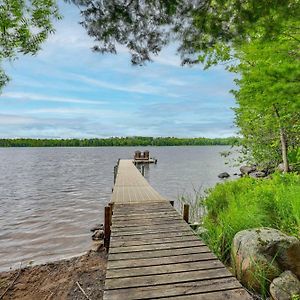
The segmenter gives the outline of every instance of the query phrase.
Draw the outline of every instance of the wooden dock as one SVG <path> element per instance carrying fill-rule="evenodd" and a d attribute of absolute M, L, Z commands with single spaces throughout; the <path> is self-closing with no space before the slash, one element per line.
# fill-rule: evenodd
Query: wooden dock
<path fill-rule="evenodd" d="M 235 300 L 252 299 L 236 279 L 224 266 L 208 248 L 193 232 L 187 224 L 167 200 L 152 188 L 130 160 L 120 160 L 118 168 L 112 197 L 113 209 L 110 244 L 105 285 L 104 300 L 159 299 L 188 299 L 211 300 L 224 299 Z"/>

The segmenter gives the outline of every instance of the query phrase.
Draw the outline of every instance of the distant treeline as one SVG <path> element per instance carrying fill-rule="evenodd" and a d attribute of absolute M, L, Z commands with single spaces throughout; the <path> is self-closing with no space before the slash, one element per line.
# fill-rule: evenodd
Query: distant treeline
<path fill-rule="evenodd" d="M 0 147 L 89 147 L 112 146 L 170 146 L 199 145 L 235 145 L 239 143 L 239 138 L 235 137 L 219 138 L 205 138 L 201 137 L 197 138 L 187 138 L 165 137 L 113 137 L 109 138 L 102 138 L 80 139 L 31 139 L 27 138 L 5 139 L 0 139 Z"/>

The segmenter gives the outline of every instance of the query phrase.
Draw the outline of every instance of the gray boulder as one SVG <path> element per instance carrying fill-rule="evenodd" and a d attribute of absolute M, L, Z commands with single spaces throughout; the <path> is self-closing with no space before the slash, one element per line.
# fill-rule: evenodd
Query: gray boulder
<path fill-rule="evenodd" d="M 284 270 L 291 270 L 294 274 L 300 278 L 300 242 L 297 238 L 289 236 L 275 229 L 267 228 L 256 228 L 258 229 L 243 230 L 235 235 L 232 246 L 232 261 L 235 274 L 242 283 L 249 288 L 256 291 L 260 291 L 260 283 L 257 275 L 262 274 L 270 282 L 281 274 Z"/>
<path fill-rule="evenodd" d="M 292 299 L 297 296 L 300 298 L 300 282 L 296 276 L 290 271 L 285 271 L 278 277 L 273 280 L 270 286 L 270 293 L 273 299 L 274 300 L 288 300 Z"/>
<path fill-rule="evenodd" d="M 277 171 L 284 172 L 284 164 L 282 163 L 280 163 L 277 168 L 279 170 Z M 289 171 L 293 171 L 293 167 L 291 166 L 289 166 Z"/>
<path fill-rule="evenodd" d="M 224 179 L 222 178 L 227 178 L 231 176 L 226 172 L 222 172 L 224 173 L 220 173 L 218 176 L 218 177 Z"/>
<path fill-rule="evenodd" d="M 283 163 L 280 163 L 277 168 L 278 168 L 279 171 L 282 172 L 284 171 L 284 167 Z"/>
<path fill-rule="evenodd" d="M 261 171 L 256 171 L 249 173 L 249 176 L 253 178 L 262 178 L 267 176 L 265 172 Z"/>
<path fill-rule="evenodd" d="M 240 170 L 243 175 L 247 175 L 252 172 L 256 171 L 256 167 L 254 166 L 242 166 L 241 165 Z"/>

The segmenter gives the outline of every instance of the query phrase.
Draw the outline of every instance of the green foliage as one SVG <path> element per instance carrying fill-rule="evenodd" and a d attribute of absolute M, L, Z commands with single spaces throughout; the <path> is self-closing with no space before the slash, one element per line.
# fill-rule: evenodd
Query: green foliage
<path fill-rule="evenodd" d="M 271 279 L 275 274 L 280 275 L 277 270 L 277 266 L 274 266 L 274 262 L 276 261 L 276 253 L 275 255 L 269 263 L 262 264 L 261 262 L 259 263 L 254 260 L 251 256 L 250 261 L 251 259 L 251 265 L 255 266 L 254 268 L 255 272 L 253 273 L 252 274 L 255 279 L 256 283 L 254 284 L 258 284 L 259 288 L 259 293 L 261 297 L 260 299 L 261 299 L 265 300 L 270 299 L 270 285 L 272 281 L 270 281 L 270 277 Z"/>
<path fill-rule="evenodd" d="M 288 156 L 290 163 L 295 169 L 299 170 L 300 166 L 300 147 L 294 149 L 289 152 Z"/>
<path fill-rule="evenodd" d="M 232 0 L 206 0 L 196 1 L 190 0 L 186 1 L 170 0 L 135 0 L 115 1 L 105 0 L 101 1 L 89 0 L 69 0 L 81 7 L 83 19 L 82 25 L 87 29 L 87 33 L 95 39 L 96 43 L 94 50 L 103 53 L 117 53 L 118 44 L 128 48 L 132 55 L 132 62 L 137 65 L 151 60 L 151 55 L 159 53 L 163 47 L 175 40 L 179 45 L 178 51 L 182 57 L 183 63 L 197 63 L 202 60 L 208 66 L 221 61 L 228 61 L 231 57 L 232 47 L 253 38 L 262 40 L 270 39 L 286 29 L 285 22 L 287 18 L 296 19 L 299 15 L 299 0 L 276 0 L 272 1 L 266 0 L 257 1 L 253 0 L 240 1 Z"/>
<path fill-rule="evenodd" d="M 17 139 L 0 139 L 0 147 L 86 147 L 109 146 L 173 146 L 196 145 L 194 146 L 203 145 L 231 145 L 239 143 L 239 139 L 235 137 L 221 138 L 215 138 L 211 139 L 207 138 L 186 138 L 164 137 L 159 137 L 155 138 L 151 137 L 111 137 L 113 138 L 98 139 L 100 138 L 88 139 Z"/>
<path fill-rule="evenodd" d="M 35 54 L 41 48 L 41 43 L 45 41 L 49 34 L 54 32 L 52 21 L 60 18 L 55 0 L 32 0 L 28 1 L 22 0 L 2 0 L 0 6 L 0 63 L 7 59 L 15 59 L 19 53 L 24 54 Z M 0 67 L 0 89 L 8 80 L 8 78 L 3 71 Z"/>
<path fill-rule="evenodd" d="M 235 54 L 240 63 L 230 69 L 241 76 L 236 82 L 240 90 L 234 91 L 233 90 L 238 106 L 235 110 L 236 114 L 236 123 L 240 130 L 241 135 L 244 137 L 243 144 L 248 153 L 255 163 L 264 167 L 276 166 L 283 161 L 282 155 L 283 151 L 282 147 L 283 143 L 281 137 L 285 139 L 284 143 L 287 147 L 288 157 L 291 163 L 296 164 L 300 162 L 293 153 L 297 152 L 300 146 L 300 87 L 299 83 L 300 73 L 300 57 L 298 49 L 300 35 L 298 31 L 290 29 L 288 32 L 283 33 L 275 38 L 271 41 L 252 41 L 248 43 L 244 43 Z M 291 28 L 299 27 L 299 22 L 287 22 Z"/>
<path fill-rule="evenodd" d="M 292 296 L 292 300 L 300 300 L 300 294 L 293 294 Z"/>
<path fill-rule="evenodd" d="M 204 219 L 204 226 L 208 231 L 203 237 L 210 248 L 222 261 L 227 262 L 230 260 L 230 251 L 234 235 L 241 230 L 259 227 L 269 227 L 281 230 L 287 234 L 300 238 L 300 176 L 294 173 L 282 174 L 274 173 L 271 179 L 258 180 L 247 177 L 234 181 L 230 181 L 220 184 L 213 188 L 204 203 L 207 210 L 207 214 Z"/>

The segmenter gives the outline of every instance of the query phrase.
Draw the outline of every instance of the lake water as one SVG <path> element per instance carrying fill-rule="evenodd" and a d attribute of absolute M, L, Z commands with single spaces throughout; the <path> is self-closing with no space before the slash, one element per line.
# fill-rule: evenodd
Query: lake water
<path fill-rule="evenodd" d="M 113 168 L 118 158 L 130 158 L 137 149 L 142 147 L 102 147 L 97 148 L 0 148 L 0 248 L 0 271 L 18 267 L 22 261 L 23 266 L 31 262 L 35 264 L 69 257 L 83 253 L 90 248 L 92 243 L 90 229 L 94 224 L 103 222 L 103 208 L 110 200 L 113 183 Z M 216 176 L 220 173 L 226 171 L 232 175 L 239 170 L 225 164 L 225 159 L 218 154 L 231 148 L 227 146 L 195 146 L 191 147 L 147 147 L 151 155 L 158 159 L 158 164 L 145 167 L 145 176 L 150 183 L 157 191 L 170 200 L 176 200 L 179 195 L 193 193 L 193 189 L 212 187 L 221 180 Z"/>

